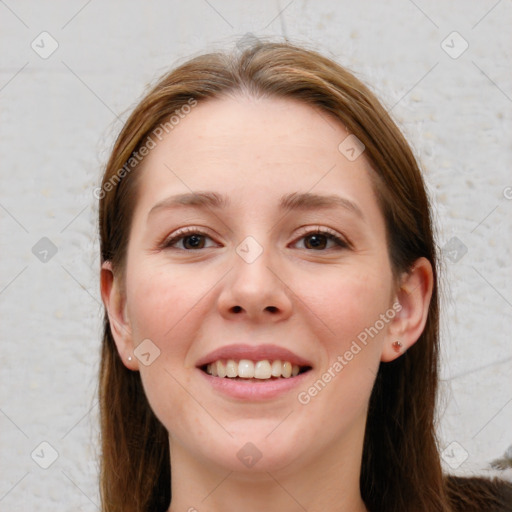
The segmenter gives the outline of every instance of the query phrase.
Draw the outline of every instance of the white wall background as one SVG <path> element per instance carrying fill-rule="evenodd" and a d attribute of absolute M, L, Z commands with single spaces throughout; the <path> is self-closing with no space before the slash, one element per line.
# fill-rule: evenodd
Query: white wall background
<path fill-rule="evenodd" d="M 147 85 L 172 66 L 199 52 L 233 45 L 244 34 L 284 36 L 311 45 L 347 66 L 373 87 L 407 135 L 422 164 L 437 208 L 440 246 L 456 248 L 444 253 L 443 381 L 444 401 L 439 420 L 442 449 L 456 441 L 447 451 L 447 470 L 463 473 L 487 471 L 489 462 L 501 456 L 512 442 L 512 345 L 511 232 L 512 218 L 512 85 L 511 2 L 506 0 L 454 1 L 397 0 L 371 3 L 342 0 L 297 0 L 238 2 L 231 0 L 150 1 L 88 0 L 41 2 L 0 1 L 0 179 L 0 338 L 0 510 L 98 511 L 96 379 L 99 359 L 101 307 L 98 280 L 99 260 L 96 227 L 97 206 L 93 194 L 115 135 Z M 43 263 L 33 252 L 33 246 L 46 236 L 58 251 Z"/>

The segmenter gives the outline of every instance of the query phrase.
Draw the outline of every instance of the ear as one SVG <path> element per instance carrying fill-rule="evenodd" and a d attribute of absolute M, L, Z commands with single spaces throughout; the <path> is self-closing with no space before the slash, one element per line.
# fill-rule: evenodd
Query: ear
<path fill-rule="evenodd" d="M 423 257 L 417 260 L 410 271 L 402 276 L 400 287 L 395 298 L 394 309 L 398 311 L 389 325 L 380 361 L 387 362 L 395 360 L 414 344 L 422 334 L 427 320 L 430 302 L 433 290 L 433 273 L 432 266 L 429 260 Z M 392 345 L 396 341 L 400 342 L 401 346 L 396 348 Z"/>
<path fill-rule="evenodd" d="M 138 370 L 138 361 L 133 352 L 133 341 L 131 328 L 127 314 L 126 301 L 121 284 L 113 273 L 112 266 L 110 261 L 105 261 L 102 265 L 100 279 L 101 295 L 103 303 L 107 311 L 112 335 L 116 344 L 117 349 L 123 363 L 129 370 Z"/>

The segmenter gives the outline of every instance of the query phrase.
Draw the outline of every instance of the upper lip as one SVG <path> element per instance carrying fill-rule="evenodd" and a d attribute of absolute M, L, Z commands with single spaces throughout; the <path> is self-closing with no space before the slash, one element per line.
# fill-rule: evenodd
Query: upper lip
<path fill-rule="evenodd" d="M 221 359 L 230 359 L 237 360 L 246 359 L 254 361 L 269 360 L 275 360 L 288 361 L 293 364 L 300 366 L 313 366 L 310 362 L 291 351 L 282 347 L 276 345 L 268 344 L 255 346 L 244 344 L 233 344 L 224 346 L 215 350 L 200 358 L 196 363 L 196 367 L 201 367 L 205 365 Z"/>

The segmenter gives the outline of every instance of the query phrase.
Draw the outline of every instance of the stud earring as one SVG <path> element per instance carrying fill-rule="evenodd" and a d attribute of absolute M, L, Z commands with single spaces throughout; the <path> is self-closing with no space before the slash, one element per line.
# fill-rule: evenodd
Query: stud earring
<path fill-rule="evenodd" d="M 400 341 L 397 340 L 392 343 L 392 346 L 395 352 L 399 353 L 403 345 L 402 344 Z"/>
<path fill-rule="evenodd" d="M 131 362 L 132 361 L 132 357 L 130 356 L 129 355 L 127 359 L 129 359 L 127 360 Z"/>

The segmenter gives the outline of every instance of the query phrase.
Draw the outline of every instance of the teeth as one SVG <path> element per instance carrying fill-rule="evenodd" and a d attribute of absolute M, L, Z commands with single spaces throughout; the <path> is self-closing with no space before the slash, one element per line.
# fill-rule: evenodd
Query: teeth
<path fill-rule="evenodd" d="M 264 360 L 262 361 L 258 361 L 255 366 L 254 375 L 255 378 L 260 379 L 269 379 L 271 376 L 271 368 L 270 364 L 268 360 Z"/>
<path fill-rule="evenodd" d="M 238 364 L 233 360 L 228 360 L 226 364 L 226 371 L 227 377 L 232 378 L 234 378 L 238 376 Z"/>
<path fill-rule="evenodd" d="M 218 361 L 217 364 L 217 371 L 218 377 L 225 377 L 227 372 L 226 373 L 226 368 L 223 362 L 222 361 Z"/>
<path fill-rule="evenodd" d="M 254 363 L 250 360 L 240 360 L 239 364 L 238 365 L 238 376 L 242 378 L 253 378 L 254 376 Z M 222 361 L 217 361 L 217 366 L 220 362 Z"/>
<path fill-rule="evenodd" d="M 271 367 L 271 375 L 274 377 L 280 377 L 282 373 L 282 364 L 280 360 L 274 360 Z"/>
<path fill-rule="evenodd" d="M 268 360 L 263 360 L 255 362 L 245 359 L 237 361 L 231 359 L 227 360 L 219 360 L 207 365 L 206 372 L 213 376 L 234 378 L 238 377 L 248 379 L 254 379 L 267 380 L 272 377 L 279 378 L 279 377 L 288 378 L 299 374 L 300 368 L 298 365 L 293 365 L 288 361 L 275 360 L 271 362 Z"/>

